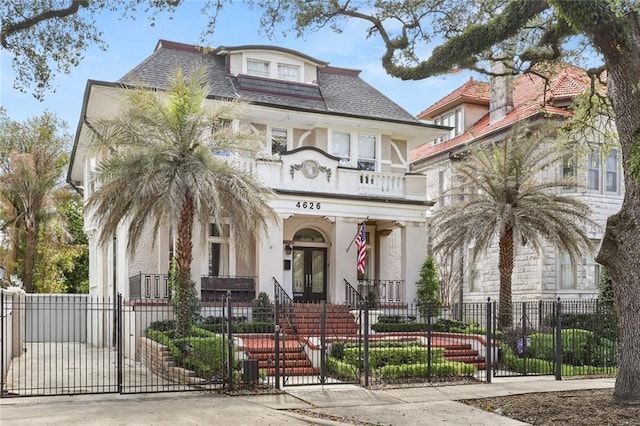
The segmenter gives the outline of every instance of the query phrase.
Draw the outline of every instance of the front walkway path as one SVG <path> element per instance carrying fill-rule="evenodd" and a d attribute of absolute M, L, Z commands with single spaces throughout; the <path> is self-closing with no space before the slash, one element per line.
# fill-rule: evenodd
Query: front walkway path
<path fill-rule="evenodd" d="M 276 395 L 256 395 L 231 397 L 198 393 L 182 393 L 131 395 L 111 395 L 21 398 L 0 400 L 0 423 L 10 425 L 37 425 L 62 423 L 75 425 L 84 424 L 130 424 L 179 425 L 223 424 L 236 426 L 249 425 L 327 425 L 350 424 L 373 425 L 430 425 L 435 424 L 460 425 L 523 425 L 523 423 L 456 402 L 457 400 L 536 392 L 545 392 L 587 389 L 612 388 L 615 382 L 613 378 L 556 381 L 551 377 L 524 377 L 522 378 L 494 379 L 494 383 L 377 390 L 371 390 L 349 385 L 313 386 L 287 388 L 287 393 Z M 334 416 L 338 421 L 316 418 L 313 414 Z"/>

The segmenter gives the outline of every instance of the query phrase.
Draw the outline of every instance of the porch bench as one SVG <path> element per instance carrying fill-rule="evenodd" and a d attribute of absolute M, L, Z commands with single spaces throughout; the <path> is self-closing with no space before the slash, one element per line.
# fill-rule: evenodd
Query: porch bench
<path fill-rule="evenodd" d="M 208 276 L 201 279 L 201 300 L 218 300 L 226 295 L 229 290 L 233 300 L 242 301 L 251 301 L 256 298 L 255 283 L 253 278 L 249 277 L 210 277 Z"/>

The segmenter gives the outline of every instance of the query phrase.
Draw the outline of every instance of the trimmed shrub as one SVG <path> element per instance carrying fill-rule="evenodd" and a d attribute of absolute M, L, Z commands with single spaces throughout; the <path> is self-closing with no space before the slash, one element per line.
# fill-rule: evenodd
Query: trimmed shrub
<path fill-rule="evenodd" d="M 425 362 L 427 358 L 427 348 L 420 346 L 408 346 L 404 347 L 373 347 L 369 349 L 369 365 L 372 370 L 386 365 L 399 365 Z M 363 351 L 356 348 L 345 348 L 343 360 L 352 365 L 359 365 L 363 356 Z M 431 355 L 432 363 L 438 362 L 444 360 L 444 348 L 431 348 Z"/>
<path fill-rule="evenodd" d="M 376 375 L 384 379 L 393 379 L 412 378 L 427 377 L 428 373 L 428 365 L 425 363 L 415 363 L 406 365 L 387 365 L 380 368 L 375 371 Z M 468 376 L 473 376 L 475 372 L 474 366 L 459 362 L 446 361 L 442 362 L 432 363 L 431 368 L 431 375 L 437 377 Z"/>
<path fill-rule="evenodd" d="M 333 357 L 328 357 L 325 364 L 328 372 L 330 374 L 336 378 L 344 380 L 352 380 L 357 378 L 359 373 L 357 366 L 345 362 Z"/>
<path fill-rule="evenodd" d="M 170 354 L 176 364 L 195 372 L 197 376 L 205 379 L 209 379 L 222 372 L 224 361 L 225 340 L 223 337 L 217 336 L 205 330 L 197 331 L 192 329 L 192 334 L 197 334 L 200 336 L 172 339 L 169 334 L 173 334 L 173 330 L 166 332 L 148 328 L 146 332 L 147 337 L 164 345 L 168 348 Z"/>
<path fill-rule="evenodd" d="M 274 318 L 273 305 L 269 298 L 268 294 L 264 292 L 260 292 L 258 296 L 253 302 L 253 321 L 261 323 L 274 323 Z"/>

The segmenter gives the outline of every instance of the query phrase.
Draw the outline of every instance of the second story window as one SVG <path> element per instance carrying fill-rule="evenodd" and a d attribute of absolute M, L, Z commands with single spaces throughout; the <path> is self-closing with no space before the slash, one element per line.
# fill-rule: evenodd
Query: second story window
<path fill-rule="evenodd" d="M 296 82 L 300 82 L 300 67 L 288 64 L 278 64 L 277 68 L 278 72 L 277 78 L 282 80 L 286 80 Z"/>
<path fill-rule="evenodd" d="M 374 134 L 338 131 L 333 131 L 331 134 L 331 139 L 329 143 L 329 153 L 340 158 L 341 163 L 347 163 L 352 167 L 356 167 L 361 170 L 375 171 L 377 168 L 377 161 L 376 154 L 379 149 L 378 144 L 379 137 Z"/>
<path fill-rule="evenodd" d="M 250 75 L 262 77 L 270 77 L 269 62 L 260 60 L 248 59 L 247 62 L 247 74 Z"/>
<path fill-rule="evenodd" d="M 358 169 L 364 170 L 375 171 L 376 161 L 376 143 L 377 139 L 375 135 L 359 134 L 358 137 Z"/>
<path fill-rule="evenodd" d="M 271 154 L 281 154 L 287 151 L 287 146 L 288 134 L 287 129 L 272 128 L 271 133 Z"/>
<path fill-rule="evenodd" d="M 605 189 L 608 192 L 618 192 L 619 168 L 619 151 L 616 149 L 612 149 L 608 158 L 607 157 L 606 166 Z"/>
<path fill-rule="evenodd" d="M 330 154 L 340 158 L 342 163 L 347 163 L 350 161 L 351 153 L 351 140 L 350 133 L 344 132 L 340 132 L 334 131 L 332 134 L 332 138 L 330 150 Z"/>
<path fill-rule="evenodd" d="M 587 159 L 587 185 L 588 189 L 593 190 L 600 191 L 600 171 L 601 167 L 600 156 L 600 151 L 596 149 L 590 152 Z"/>

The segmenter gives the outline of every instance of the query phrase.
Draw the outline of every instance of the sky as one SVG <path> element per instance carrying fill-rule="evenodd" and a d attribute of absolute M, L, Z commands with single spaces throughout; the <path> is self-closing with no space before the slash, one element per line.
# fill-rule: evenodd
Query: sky
<path fill-rule="evenodd" d="M 19 121 L 42 114 L 45 110 L 52 112 L 69 124 L 69 129 L 72 134 L 78 125 L 85 87 L 88 79 L 111 82 L 116 81 L 150 55 L 160 39 L 190 44 L 201 44 L 200 37 L 206 21 L 200 10 L 202 5 L 198 0 L 191 0 L 182 5 L 170 20 L 166 15 L 158 17 L 154 26 L 150 26 L 145 16 L 141 13 L 135 21 L 118 19 L 119 15 L 114 13 L 104 13 L 96 19 L 97 26 L 103 33 L 103 38 L 109 46 L 106 52 L 94 47 L 86 51 L 80 66 L 72 69 L 70 75 L 58 74 L 54 82 L 55 92 L 47 92 L 42 102 L 35 99 L 31 93 L 22 93 L 12 87 L 14 74 L 11 68 L 11 55 L 0 49 L 1 73 L 0 101 L 11 119 Z M 220 16 L 214 35 L 206 41 L 211 47 L 253 44 L 273 45 L 292 49 L 339 67 L 361 70 L 361 78 L 412 114 L 417 114 L 468 80 L 470 72 L 440 76 L 418 81 L 404 81 L 388 76 L 382 67 L 380 59 L 384 52 L 383 42 L 377 37 L 366 38 L 366 22 L 353 20 L 344 21 L 343 33 L 336 34 L 328 28 L 307 35 L 301 40 L 294 35 L 269 39 L 259 33 L 259 10 L 250 10 L 241 1 L 227 5 Z"/>

